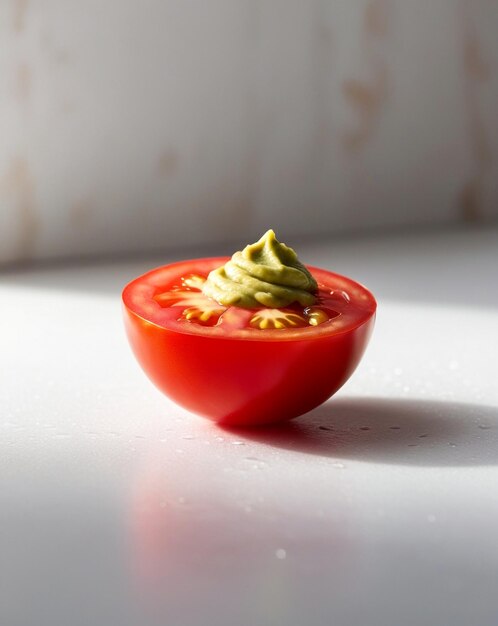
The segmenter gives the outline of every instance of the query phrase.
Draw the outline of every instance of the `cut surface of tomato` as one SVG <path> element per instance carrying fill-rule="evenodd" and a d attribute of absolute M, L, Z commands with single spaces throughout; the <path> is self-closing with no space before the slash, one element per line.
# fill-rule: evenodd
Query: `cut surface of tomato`
<path fill-rule="evenodd" d="M 367 289 L 349 278 L 317 268 L 309 267 L 318 284 L 317 300 L 311 308 L 292 305 L 281 309 L 261 308 L 250 309 L 221 305 L 201 292 L 208 273 L 228 261 L 223 257 L 179 262 L 152 270 L 128 284 L 123 291 L 125 323 L 132 349 L 145 372 L 158 387 L 179 404 L 192 411 L 226 424 L 244 425 L 270 423 L 297 416 L 322 403 L 344 383 L 358 364 L 373 328 L 376 306 L 375 299 Z"/>

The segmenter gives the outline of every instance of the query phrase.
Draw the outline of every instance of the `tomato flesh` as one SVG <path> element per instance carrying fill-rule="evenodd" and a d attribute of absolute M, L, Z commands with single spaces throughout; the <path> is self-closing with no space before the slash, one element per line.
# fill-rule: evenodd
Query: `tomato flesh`
<path fill-rule="evenodd" d="M 202 282 L 211 270 L 226 262 L 228 258 L 210 258 L 176 263 L 153 270 L 131 282 L 123 291 L 125 325 L 131 346 L 140 364 L 153 383 L 178 404 L 191 411 L 228 425 L 255 425 L 280 421 L 301 415 L 322 403 L 341 387 L 359 363 L 373 328 L 376 306 L 375 300 L 368 290 L 350 279 L 318 268 L 308 267 L 320 286 L 315 305 L 306 308 L 292 305 L 283 309 L 249 309 L 222 306 L 202 294 Z"/>

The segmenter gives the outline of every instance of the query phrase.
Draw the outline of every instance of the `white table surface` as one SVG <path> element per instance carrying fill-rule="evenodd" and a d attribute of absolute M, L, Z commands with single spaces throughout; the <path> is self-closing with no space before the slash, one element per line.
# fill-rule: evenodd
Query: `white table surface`
<path fill-rule="evenodd" d="M 498 612 L 498 230 L 304 243 L 297 247 L 304 261 L 350 275 L 368 286 L 379 297 L 378 323 L 365 357 L 353 377 L 330 402 L 280 429 L 235 432 L 225 430 L 174 405 L 152 386 L 133 359 L 122 329 L 119 294 L 123 284 L 146 269 L 173 260 L 173 256 L 75 266 L 12 270 L 0 276 L 0 620 L 1 626 L 147 626 L 155 624 L 178 626 L 332 626 L 497 626 Z"/>

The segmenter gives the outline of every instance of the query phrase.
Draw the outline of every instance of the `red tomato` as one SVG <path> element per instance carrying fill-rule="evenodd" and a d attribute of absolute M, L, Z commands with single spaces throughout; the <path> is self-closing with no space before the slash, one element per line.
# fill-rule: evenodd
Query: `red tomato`
<path fill-rule="evenodd" d="M 319 286 L 317 303 L 312 307 L 289 306 L 284 309 L 248 309 L 222 306 L 203 295 L 200 289 L 208 273 L 226 262 L 228 258 L 207 258 L 176 263 L 155 269 L 129 283 L 123 291 L 125 326 L 131 346 L 141 366 L 155 385 L 178 404 L 191 411 L 227 425 L 258 425 L 289 419 L 305 413 L 324 402 L 344 384 L 357 366 L 366 347 L 374 325 L 376 302 L 371 293 L 353 280 L 325 270 L 309 267 Z"/>

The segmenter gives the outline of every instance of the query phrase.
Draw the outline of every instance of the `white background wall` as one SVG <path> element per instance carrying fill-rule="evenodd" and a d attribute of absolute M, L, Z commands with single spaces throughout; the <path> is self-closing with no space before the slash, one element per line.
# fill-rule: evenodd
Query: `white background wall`
<path fill-rule="evenodd" d="M 0 0 L 0 261 L 120 252 L 184 246 L 257 236 L 271 225 L 281 237 L 375 227 L 488 219 L 498 215 L 498 2 L 489 0 Z"/>

